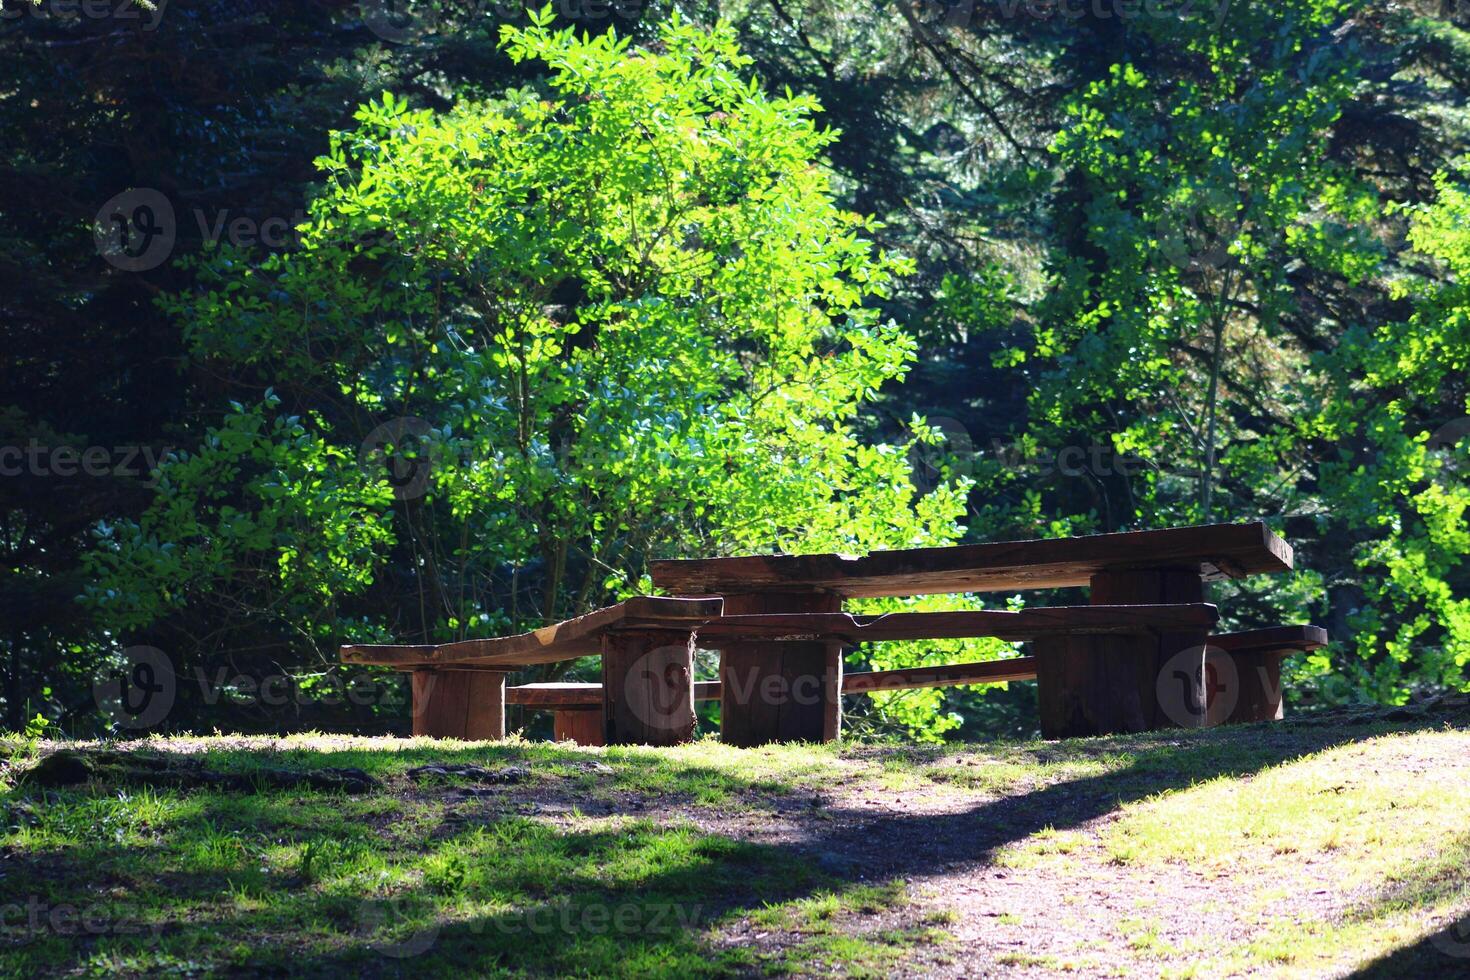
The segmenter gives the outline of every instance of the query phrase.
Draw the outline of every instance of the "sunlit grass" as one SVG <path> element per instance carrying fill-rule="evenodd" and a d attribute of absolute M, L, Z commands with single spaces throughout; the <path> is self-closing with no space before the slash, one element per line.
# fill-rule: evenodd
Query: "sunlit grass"
<path fill-rule="evenodd" d="M 954 746 L 790 745 L 740 751 L 708 739 L 674 749 L 592 748 L 524 742 L 466 743 L 322 736 L 150 739 L 134 749 L 188 754 L 217 771 L 355 766 L 381 782 L 362 795 L 309 791 L 227 792 L 100 784 L 36 791 L 19 779 L 35 746 L 20 746 L 3 773 L 4 902 L 40 909 L 40 927 L 9 921 L 0 948 L 0 975 L 297 973 L 323 976 L 522 972 L 626 976 L 781 974 L 885 975 L 912 966 L 918 950 L 942 963 L 965 921 L 948 907 L 941 876 L 915 892 L 901 881 L 869 884 L 831 829 L 829 807 L 902 804 L 900 820 L 925 820 L 925 808 L 975 810 L 978 833 L 995 812 L 1011 823 L 985 857 L 990 868 L 1044 877 L 1054 895 L 1046 910 L 1005 903 L 986 921 L 1029 938 L 1063 927 L 1079 937 L 1058 947 L 996 951 L 996 967 L 1096 975 L 1213 976 L 1239 972 L 1306 976 L 1340 971 L 1415 945 L 1470 911 L 1470 734 L 1460 729 L 1297 735 L 1284 725 L 1224 732 L 1175 732 L 1109 739 Z M 1172 929 L 1170 894 L 1150 884 L 1182 873 L 1219 884 L 1200 912 L 1239 921 L 1246 940 L 1222 944 Z M 731 827 L 779 811 L 823 841 L 817 850 L 751 843 Z M 470 764 L 516 777 L 486 794 L 461 777 L 411 781 L 406 770 L 431 762 Z M 1099 926 L 1093 897 L 1099 887 L 1129 890 L 1130 902 Z M 96 920 L 90 932 L 60 928 L 46 917 L 63 908 Z"/>

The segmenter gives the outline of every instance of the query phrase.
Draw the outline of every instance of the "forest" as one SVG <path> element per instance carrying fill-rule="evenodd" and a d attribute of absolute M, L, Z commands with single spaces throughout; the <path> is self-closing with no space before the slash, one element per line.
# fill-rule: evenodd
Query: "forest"
<path fill-rule="evenodd" d="M 1290 711 L 1355 704 L 1397 705 L 1470 687 L 1470 5 L 1450 0 L 689 0 L 338 2 L 4 0 L 0 28 L 0 550 L 0 729 L 107 733 L 95 685 L 145 650 L 159 652 L 181 679 L 171 730 L 401 732 L 407 715 L 393 675 L 339 664 L 342 643 L 443 642 L 521 632 L 648 591 L 651 559 L 778 552 L 831 553 L 1261 520 L 1297 547 L 1294 573 L 1211 586 L 1233 629 L 1300 620 L 1326 626 L 1331 645 L 1286 661 Z M 852 732 L 944 741 L 1032 733 L 1031 691 L 1016 686 L 896 692 L 867 699 L 847 720 Z M 1010 643 L 949 640 L 853 648 L 852 669 L 895 668 L 1005 655 Z M 975 596 L 868 601 L 864 611 L 974 606 Z M 520 680 L 595 677 L 575 662 L 527 669 Z"/>

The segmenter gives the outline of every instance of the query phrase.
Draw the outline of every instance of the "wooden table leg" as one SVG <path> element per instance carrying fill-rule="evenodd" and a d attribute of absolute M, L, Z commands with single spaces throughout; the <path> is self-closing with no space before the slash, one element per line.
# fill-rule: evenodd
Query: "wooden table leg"
<path fill-rule="evenodd" d="M 606 744 L 674 745 L 692 740 L 695 724 L 693 693 L 693 638 L 688 631 L 650 631 L 607 633 L 603 639 L 603 719 Z"/>
<path fill-rule="evenodd" d="M 1220 655 L 1230 658 L 1232 668 L 1227 679 L 1236 685 L 1237 696 L 1220 698 L 1223 718 L 1211 719 L 1217 723 L 1239 724 L 1279 720 L 1284 717 L 1282 690 L 1280 675 L 1282 659 L 1296 651 L 1280 650 L 1219 651 Z"/>
<path fill-rule="evenodd" d="M 553 719 L 555 741 L 571 741 L 581 745 L 599 746 L 605 744 L 605 727 L 603 710 L 599 708 L 576 707 L 555 709 Z"/>
<path fill-rule="evenodd" d="M 412 674 L 412 729 L 413 735 L 470 740 L 499 740 L 505 737 L 504 693 L 506 673 L 492 670 L 417 669 Z"/>
<path fill-rule="evenodd" d="M 1205 654 L 1206 632 L 1166 633 L 1162 635 L 1065 637 L 1035 642 L 1042 735 L 1053 738 L 1142 731 L 1173 727 L 1202 727 L 1207 721 Z M 1203 602 L 1203 583 L 1196 569 L 1161 569 L 1099 572 L 1091 578 L 1091 604 L 1130 605 Z"/>
<path fill-rule="evenodd" d="M 775 742 L 829 742 L 840 736 L 842 668 L 841 643 L 831 642 L 760 641 L 729 644 L 721 649 L 721 695 L 722 739 L 727 744 L 749 747 Z M 763 593 L 725 596 L 726 615 L 768 613 L 841 612 L 842 597 L 825 593 Z"/>

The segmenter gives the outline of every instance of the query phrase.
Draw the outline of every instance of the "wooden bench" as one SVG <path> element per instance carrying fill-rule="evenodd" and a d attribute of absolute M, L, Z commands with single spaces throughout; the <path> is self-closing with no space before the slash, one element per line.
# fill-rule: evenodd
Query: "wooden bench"
<path fill-rule="evenodd" d="M 428 646 L 344 646 L 344 662 L 385 664 L 414 672 L 414 732 L 470 739 L 504 735 L 505 673 L 530 665 L 601 654 L 602 733 L 609 741 L 671 744 L 691 738 L 694 725 L 693 652 L 696 646 L 721 652 L 722 739 L 735 745 L 836 738 L 840 730 L 840 696 L 852 689 L 842 680 L 842 645 L 887 640 L 989 637 L 1032 643 L 1044 734 L 1052 737 L 1210 723 L 1212 709 L 1233 721 L 1280 711 L 1279 654 L 1320 638 L 1288 629 L 1255 641 L 1227 640 L 1237 648 L 1207 670 L 1207 643 L 1218 612 L 1203 602 L 1205 581 L 1290 569 L 1292 549 L 1259 523 L 881 552 L 858 558 L 835 555 L 765 556 L 653 562 L 653 583 L 684 598 L 642 597 L 523 635 Z M 1090 606 L 858 616 L 842 612 L 844 598 L 1070 587 L 1089 586 Z M 1234 699 L 1206 690 L 1228 664 L 1248 662 L 1247 669 L 1233 671 Z M 595 705 L 566 705 L 560 729 L 590 737 L 590 719 L 569 714 Z M 960 671 L 931 673 L 932 684 L 966 683 Z M 555 692 L 514 696 L 555 699 Z"/>
<path fill-rule="evenodd" d="M 554 682 L 528 684 L 505 689 L 505 704 L 553 711 L 553 737 L 558 741 L 568 740 L 585 745 L 605 745 L 603 722 L 603 685 L 595 682 Z M 1034 658 L 1014 657 L 984 662 L 845 674 L 842 694 L 847 695 L 868 694 L 883 691 L 957 685 L 1030 680 L 1035 678 Z M 718 701 L 721 697 L 720 681 L 695 681 L 693 701 Z"/>
<path fill-rule="evenodd" d="M 1210 636 L 1206 652 L 1208 725 L 1278 720 L 1282 717 L 1280 660 L 1292 653 L 1317 649 L 1327 644 L 1327 632 L 1316 625 L 1270 628 Z M 844 673 L 841 694 L 850 696 L 900 690 L 1028 681 L 1037 679 L 1037 659 L 1029 655 L 978 662 Z M 507 689 L 505 702 L 554 712 L 554 738 L 586 745 L 604 745 L 602 684 L 594 682 L 533 683 Z M 1232 677 L 1251 672 L 1264 672 L 1264 677 L 1244 689 L 1262 694 L 1258 700 L 1229 696 Z M 694 701 L 719 701 L 722 694 L 719 680 L 694 682 Z"/>
<path fill-rule="evenodd" d="M 992 637 L 1019 642 L 1076 636 L 1147 637 L 1182 630 L 1207 631 L 1219 618 L 1215 607 L 1203 603 L 1182 605 L 1050 607 L 1015 611 L 964 611 L 866 616 L 842 613 L 721 615 L 720 601 L 641 597 L 556 626 L 517 636 L 428 646 L 344 646 L 341 657 L 348 663 L 385 665 L 413 672 L 415 734 L 462 738 L 496 738 L 504 736 L 505 675 L 523 665 L 575 659 L 602 649 L 602 724 L 609 743 L 675 744 L 693 736 L 693 654 L 696 644 L 718 648 L 730 642 L 793 643 L 848 643 L 925 638 Z M 800 678 L 789 688 L 779 674 L 747 679 L 723 670 L 720 686 L 722 704 L 729 702 L 730 685 L 739 688 L 739 699 L 760 701 L 779 712 L 789 704 L 802 708 L 825 697 L 817 678 Z M 567 701 L 567 713 L 588 707 L 583 689 L 533 688 L 518 696 L 544 705 Z M 564 715 L 562 727 L 590 739 L 591 719 Z"/>

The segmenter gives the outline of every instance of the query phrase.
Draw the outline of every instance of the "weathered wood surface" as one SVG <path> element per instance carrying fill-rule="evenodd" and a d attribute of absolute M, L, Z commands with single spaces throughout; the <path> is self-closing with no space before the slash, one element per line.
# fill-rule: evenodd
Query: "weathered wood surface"
<path fill-rule="evenodd" d="M 1037 671 L 1035 656 L 1025 656 L 970 663 L 948 664 L 879 671 L 844 672 L 842 691 L 843 695 L 859 695 L 878 691 L 1034 680 Z M 1313 626 L 1282 626 L 1236 633 L 1212 635 L 1207 642 L 1210 647 L 1233 653 L 1265 652 L 1283 656 L 1293 652 L 1314 650 L 1326 645 L 1328 637 L 1324 628 Z M 602 703 L 602 684 L 595 682 L 541 682 L 506 688 L 506 703 L 548 709 L 587 707 L 600 707 Z M 694 701 L 708 701 L 721 699 L 721 686 L 719 681 L 697 681 L 694 685 Z"/>
<path fill-rule="evenodd" d="M 1171 727 L 1201 727 L 1206 724 L 1205 646 L 1210 624 L 1177 623 L 1152 634 L 1114 635 L 1085 635 L 1080 630 L 1039 638 L 1033 647 L 1038 663 L 1038 703 L 1043 736 L 1054 738 L 1145 731 Z M 1090 581 L 1090 598 L 1096 607 L 1144 604 L 1198 604 L 1203 596 L 1203 581 L 1196 567 L 1100 571 Z"/>
<path fill-rule="evenodd" d="M 1309 625 L 1279 626 L 1210 636 L 1209 645 L 1231 652 L 1276 652 L 1287 654 L 1292 652 L 1316 650 L 1327 645 L 1330 639 L 1325 628 Z"/>
<path fill-rule="evenodd" d="M 883 691 L 1032 680 L 1036 677 L 1036 662 L 1034 657 L 1012 657 L 992 661 L 896 669 L 881 671 L 847 673 L 844 677 L 842 693 L 846 695 L 868 694 Z"/>
<path fill-rule="evenodd" d="M 507 688 L 506 703 L 550 709 L 584 707 L 601 707 L 603 703 L 602 684 L 595 682 L 542 682 Z M 694 683 L 694 700 L 720 700 L 720 686 L 718 681 L 706 681 Z"/>
<path fill-rule="evenodd" d="M 664 560 L 651 562 L 652 582 L 662 590 L 684 595 L 793 590 L 821 590 L 852 597 L 891 596 L 1086 586 L 1101 571 L 1162 568 L 1188 568 L 1207 580 L 1291 570 L 1293 549 L 1262 523 L 1199 526 L 1065 538 L 873 552 L 862 558 L 828 554 Z"/>
<path fill-rule="evenodd" d="M 742 636 L 708 637 L 701 635 L 696 642 L 701 645 L 721 649 L 722 741 L 736 746 L 755 746 L 773 742 L 834 740 L 840 734 L 842 671 L 841 642 L 828 638 L 777 639 Z M 762 618 L 774 615 L 840 615 L 841 597 L 829 593 L 761 593 L 726 596 L 726 614 Z"/>
<path fill-rule="evenodd" d="M 833 611 L 718 615 L 696 616 L 697 606 L 676 606 L 669 618 L 649 611 L 636 617 L 591 615 L 533 633 L 496 640 L 474 640 L 429 647 L 343 647 L 345 662 L 386 664 L 403 668 L 440 667 L 480 667 L 509 668 L 599 653 L 602 635 L 661 626 L 697 632 L 696 640 L 713 648 L 725 648 L 739 641 L 853 643 L 900 640 L 990 637 L 1019 641 L 1062 632 L 1140 632 L 1207 627 L 1219 618 L 1214 606 L 1200 603 L 1178 605 L 1043 607 L 1018 611 L 984 610 L 857 615 Z M 527 639 L 576 624 L 576 630 L 550 642 Z M 662 602 L 694 604 L 721 600 L 669 600 Z M 595 639 L 599 645 L 595 650 L 587 645 Z M 823 597 L 829 604 L 838 597 Z"/>
<path fill-rule="evenodd" d="M 718 598 L 688 599 L 638 596 L 619 604 L 531 632 L 499 638 L 469 640 L 432 646 L 350 645 L 340 648 L 343 663 L 384 665 L 404 668 L 473 663 L 488 666 L 523 666 L 556 662 L 601 653 L 601 637 L 609 630 L 699 622 L 721 615 L 722 601 Z"/>
<path fill-rule="evenodd" d="M 412 731 L 415 736 L 472 740 L 499 740 L 505 737 L 504 695 L 505 689 L 505 673 L 496 671 L 416 670 L 412 676 Z"/>
<path fill-rule="evenodd" d="M 555 741 L 570 741 L 582 745 L 605 745 L 605 728 L 603 712 L 600 701 L 602 695 L 598 684 L 598 705 L 594 707 L 580 707 L 559 709 L 555 711 L 553 721 L 553 735 Z"/>
<path fill-rule="evenodd" d="M 694 646 L 689 631 L 609 631 L 602 636 L 603 703 L 606 744 L 674 745 L 692 740 L 695 724 L 692 675 Z"/>
<path fill-rule="evenodd" d="M 926 639 L 999 638 L 1018 642 L 1049 635 L 1073 633 L 1153 633 L 1208 628 L 1218 622 L 1218 609 L 1208 603 L 1179 604 L 1043 607 L 1017 611 L 978 610 L 861 615 L 842 613 L 735 614 L 713 619 L 698 627 L 697 644 L 719 646 L 721 640 L 836 640 L 849 643 Z"/>
<path fill-rule="evenodd" d="M 1280 675 L 1282 659 L 1293 652 L 1315 650 L 1326 645 L 1329 639 L 1326 630 L 1315 626 L 1280 626 L 1210 637 L 1207 655 L 1205 695 L 1207 699 L 1209 724 L 1241 724 L 1279 720 L 1284 717 L 1284 702 Z"/>

